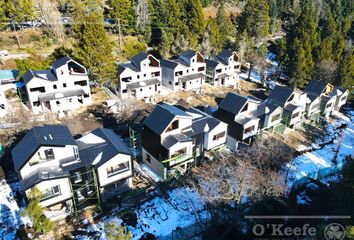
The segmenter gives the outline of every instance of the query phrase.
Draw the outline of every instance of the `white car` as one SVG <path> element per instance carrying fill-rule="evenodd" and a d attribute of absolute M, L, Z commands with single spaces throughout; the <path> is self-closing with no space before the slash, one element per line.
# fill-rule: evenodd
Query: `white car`
<path fill-rule="evenodd" d="M 8 54 L 9 54 L 7 50 L 1 50 L 0 52 L 0 56 L 8 56 Z"/>

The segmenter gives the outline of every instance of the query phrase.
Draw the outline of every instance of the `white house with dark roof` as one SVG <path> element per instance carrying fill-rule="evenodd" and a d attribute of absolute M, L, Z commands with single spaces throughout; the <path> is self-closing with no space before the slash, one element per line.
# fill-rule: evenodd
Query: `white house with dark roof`
<path fill-rule="evenodd" d="M 349 92 L 344 89 L 335 87 L 332 85 L 323 81 L 311 80 L 306 87 L 304 91 L 308 94 L 309 98 L 308 97 L 307 110 L 308 114 L 306 115 L 310 118 L 315 118 L 312 116 L 316 113 L 319 113 L 327 118 L 334 110 L 338 111 L 342 105 L 346 103 Z M 315 108 L 313 106 L 317 106 L 317 111 L 314 112 L 310 110 Z"/>
<path fill-rule="evenodd" d="M 257 113 L 257 109 L 262 100 L 249 96 L 242 96 L 238 94 L 229 92 L 226 96 L 220 103 L 217 110 L 214 114 L 215 117 L 228 125 L 227 136 L 227 146 L 233 151 L 237 150 L 238 144 L 240 142 L 246 142 L 250 143 L 252 139 L 258 132 L 260 119 Z"/>
<path fill-rule="evenodd" d="M 28 104 L 34 113 L 54 112 L 61 113 L 65 111 L 73 110 L 90 103 L 91 101 L 91 95 L 88 74 L 86 68 L 74 60 L 68 57 L 63 57 L 53 63 L 49 70 L 28 70 L 22 77 L 26 89 L 28 100 Z"/>
<path fill-rule="evenodd" d="M 122 63 L 118 64 L 117 78 L 118 80 L 118 91 L 121 97 L 125 98 L 128 97 L 133 97 L 138 99 L 147 98 L 152 96 L 160 92 L 161 88 L 161 72 L 160 61 L 152 55 L 142 52 L 130 58 L 130 62 L 126 63 Z"/>
<path fill-rule="evenodd" d="M 12 150 L 12 155 L 14 168 L 20 180 L 20 190 L 27 195 L 34 186 L 42 193 L 40 204 L 43 208 L 46 215 L 52 219 L 59 219 L 71 214 L 75 211 L 83 209 L 90 205 L 99 204 L 114 195 L 120 194 L 130 188 L 132 184 L 133 167 L 130 152 L 121 139 L 112 130 L 100 128 L 89 133 L 76 140 L 72 136 L 67 127 L 58 125 L 47 125 L 39 127 L 33 127 Z"/>
<path fill-rule="evenodd" d="M 183 53 L 176 58 L 169 60 L 161 60 L 162 74 L 162 83 L 165 87 L 169 88 L 174 91 L 181 90 L 193 90 L 201 88 L 205 82 L 206 70 L 206 64 L 203 57 L 200 53 L 195 51 L 190 50 Z"/>
<path fill-rule="evenodd" d="M 153 170 L 157 175 L 163 179 L 167 178 L 169 174 L 175 170 L 182 172 L 186 171 L 189 167 L 195 164 L 196 159 L 200 159 L 200 157 L 205 150 L 209 150 L 223 145 L 226 141 L 227 129 L 225 124 L 197 109 L 193 108 L 186 110 L 164 103 L 157 105 L 152 113 L 148 116 L 144 122 L 144 128 L 142 134 L 142 161 Z"/>
<path fill-rule="evenodd" d="M 283 123 L 288 126 L 292 128 L 296 128 L 300 126 L 303 121 L 303 117 L 305 114 L 306 105 L 307 101 L 307 94 L 297 89 L 277 85 L 271 92 L 268 98 L 268 102 L 274 105 L 279 106 L 283 108 Z"/>
<path fill-rule="evenodd" d="M 207 75 L 207 82 L 214 86 L 230 86 L 235 88 L 239 88 L 239 74 L 241 66 L 239 57 L 236 52 L 233 52 L 229 50 L 225 49 L 214 58 L 205 60 L 207 69 L 206 73 Z"/>

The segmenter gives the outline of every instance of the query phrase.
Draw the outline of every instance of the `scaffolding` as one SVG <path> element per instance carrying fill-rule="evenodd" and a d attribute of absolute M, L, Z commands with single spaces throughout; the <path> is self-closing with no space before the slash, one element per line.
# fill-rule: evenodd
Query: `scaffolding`
<path fill-rule="evenodd" d="M 100 193 L 98 185 L 97 176 L 95 171 L 92 167 L 90 170 L 83 172 L 78 172 L 80 171 L 75 172 L 75 175 L 70 176 L 69 179 L 70 188 L 73 195 L 73 200 L 74 214 L 76 215 L 86 208 L 90 206 L 96 205 L 98 211 L 102 210 L 101 209 L 101 200 Z M 83 196 L 82 199 L 79 199 L 79 196 Z M 80 179 L 79 181 L 76 179 Z"/>
<path fill-rule="evenodd" d="M 141 143 L 141 138 L 140 133 L 129 126 L 129 132 L 130 146 L 133 151 L 133 158 L 136 159 L 137 157 L 137 150 Z"/>

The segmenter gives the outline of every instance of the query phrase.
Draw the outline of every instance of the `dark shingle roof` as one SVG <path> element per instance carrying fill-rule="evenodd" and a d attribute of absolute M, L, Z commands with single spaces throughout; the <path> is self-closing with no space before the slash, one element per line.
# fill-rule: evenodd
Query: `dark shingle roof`
<path fill-rule="evenodd" d="M 308 84 L 305 89 L 305 92 L 320 95 L 323 93 L 326 88 L 328 84 L 326 82 L 322 81 L 314 80 L 310 80 Z"/>
<path fill-rule="evenodd" d="M 237 115 L 241 110 L 248 100 L 249 99 L 245 97 L 234 93 L 228 93 L 224 99 L 223 99 L 219 105 L 220 108 L 224 110 L 234 114 Z"/>
<path fill-rule="evenodd" d="M 189 61 L 191 58 L 195 56 L 196 52 L 192 50 L 188 50 L 186 51 L 181 54 L 180 53 L 180 58 L 181 58 L 185 59 Z"/>
<path fill-rule="evenodd" d="M 178 65 L 179 64 L 175 62 L 170 60 L 162 60 L 161 62 L 161 66 L 164 67 L 172 69 L 175 69 Z"/>
<path fill-rule="evenodd" d="M 123 154 L 130 155 L 130 151 L 121 138 L 117 135 L 110 129 L 102 128 L 98 128 L 93 131 L 85 135 L 81 138 L 76 141 L 79 148 L 80 160 L 84 162 L 80 165 L 93 165 L 97 168 L 105 163 L 111 159 L 119 153 Z M 94 141 L 90 140 L 90 136 L 95 136 L 103 140 L 100 142 L 94 143 Z M 77 169 L 78 165 L 75 165 L 73 167 Z"/>
<path fill-rule="evenodd" d="M 206 125 L 208 125 L 209 131 L 209 132 L 214 129 L 214 128 L 220 124 L 220 121 L 217 119 L 195 108 L 190 108 L 187 110 L 187 114 L 188 113 L 193 117 L 192 124 L 193 135 L 196 135 L 204 132 Z"/>
<path fill-rule="evenodd" d="M 34 174 L 27 178 L 26 179 L 25 181 L 21 181 L 20 184 L 20 191 L 24 191 L 43 181 L 64 178 L 68 177 L 70 174 L 66 172 L 60 172 L 56 171 L 59 169 L 55 169 L 53 170 L 48 168 L 42 171 L 38 171 Z"/>
<path fill-rule="evenodd" d="M 272 101 L 274 101 L 282 105 L 284 105 L 286 102 L 294 92 L 294 89 L 283 86 L 281 86 L 277 85 L 271 92 L 269 96 L 269 99 Z"/>
<path fill-rule="evenodd" d="M 118 75 L 122 73 L 125 69 L 129 69 L 135 72 L 139 72 L 140 71 L 139 68 L 138 68 L 134 65 L 131 63 L 120 63 L 122 64 L 118 64 Z"/>
<path fill-rule="evenodd" d="M 151 114 L 145 119 L 144 124 L 145 126 L 149 128 L 157 134 L 159 135 L 166 129 L 173 119 L 177 116 L 191 118 L 191 116 L 187 114 L 183 111 L 175 106 L 164 103 L 157 105 L 156 106 Z"/>
<path fill-rule="evenodd" d="M 140 70 L 140 63 L 148 57 L 148 54 L 145 52 L 141 52 L 137 54 L 131 58 L 131 62 L 134 66 Z"/>
<path fill-rule="evenodd" d="M 218 61 L 209 59 L 207 59 L 205 60 L 207 67 L 216 68 L 219 63 Z"/>
<path fill-rule="evenodd" d="M 46 70 L 28 70 L 22 77 L 23 80 L 25 84 L 26 84 L 34 78 L 36 78 L 49 81 L 57 81 L 57 78 L 53 70 L 48 69 Z"/>
<path fill-rule="evenodd" d="M 280 107 L 265 101 L 258 105 L 257 109 L 254 114 L 255 116 L 259 117 L 266 114 L 267 115 L 272 114 L 276 109 L 280 108 Z"/>
<path fill-rule="evenodd" d="M 65 56 L 67 57 L 63 57 L 55 61 L 52 65 L 53 69 L 54 67 L 55 69 L 60 67 L 66 64 L 70 61 L 74 59 L 70 59 L 72 58 Z"/>
<path fill-rule="evenodd" d="M 23 166 L 38 149 L 41 146 L 54 146 L 77 145 L 69 130 L 66 126 L 56 125 L 45 125 L 43 126 L 36 126 L 31 129 L 12 150 L 12 155 L 15 171 L 18 172 Z"/>
<path fill-rule="evenodd" d="M 221 60 L 226 65 L 228 65 L 228 60 L 233 54 L 233 52 L 227 49 L 223 49 L 222 52 L 220 52 L 217 56 L 217 58 Z"/>

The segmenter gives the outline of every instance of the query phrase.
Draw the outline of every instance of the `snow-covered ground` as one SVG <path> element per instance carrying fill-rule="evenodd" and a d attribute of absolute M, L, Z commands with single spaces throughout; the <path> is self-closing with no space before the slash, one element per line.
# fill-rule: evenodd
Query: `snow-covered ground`
<path fill-rule="evenodd" d="M 327 177 L 327 176 L 340 170 L 346 157 L 353 154 L 354 136 L 354 126 L 353 122 L 354 118 L 354 111 L 350 111 L 350 118 L 340 113 L 336 114 L 338 119 L 334 124 L 327 125 L 326 128 L 327 135 L 325 139 L 319 140 L 311 147 L 315 149 L 299 156 L 284 166 L 284 172 L 287 176 L 288 184 L 289 188 L 300 183 L 305 180 L 308 176 L 320 180 Z M 317 149 L 320 146 L 318 144 L 332 139 L 335 136 L 333 143 L 330 143 L 321 148 Z M 341 130 L 337 127 L 344 123 L 348 124 L 347 127 Z"/>
<path fill-rule="evenodd" d="M 21 210 L 18 205 L 14 198 L 14 192 L 18 191 L 19 187 L 19 183 L 14 183 L 10 185 L 4 181 L 0 183 L 0 239 L 5 240 L 11 240 L 15 239 L 16 229 L 22 224 L 30 223 L 29 219 L 21 217 Z"/>
<path fill-rule="evenodd" d="M 171 191 L 166 198 L 157 197 L 145 203 L 133 212 L 137 215 L 137 223 L 136 227 L 128 226 L 127 230 L 131 231 L 132 239 L 139 239 L 146 233 L 150 233 L 157 237 L 162 237 L 171 234 L 173 230 L 190 226 L 194 224 L 198 221 L 206 219 L 208 217 L 203 200 L 197 192 L 191 188 L 185 187 L 187 188 L 178 188 Z M 105 239 L 104 224 L 114 222 L 121 224 L 122 220 L 116 217 L 108 218 L 105 218 L 93 228 L 101 232 L 101 239 Z"/>

